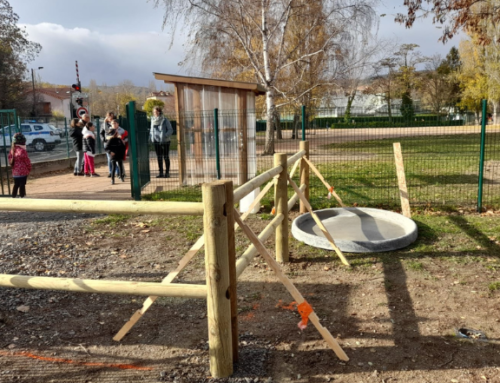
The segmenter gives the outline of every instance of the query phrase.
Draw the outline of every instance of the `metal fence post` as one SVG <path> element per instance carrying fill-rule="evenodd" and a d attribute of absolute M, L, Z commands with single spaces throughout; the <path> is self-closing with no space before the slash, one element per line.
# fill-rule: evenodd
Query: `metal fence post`
<path fill-rule="evenodd" d="M 301 109 L 302 109 L 302 141 L 305 141 L 306 137 L 305 131 L 306 127 L 305 118 L 306 120 L 306 107 L 303 105 Z"/>
<path fill-rule="evenodd" d="M 96 127 L 97 139 L 98 153 L 101 154 L 102 154 L 102 149 L 100 133 L 100 120 L 101 119 L 97 118 L 95 120 Z"/>
<path fill-rule="evenodd" d="M 64 121 L 65 129 L 66 149 L 67 147 L 67 158 L 70 158 L 69 138 L 69 135 L 67 122 L 67 118 L 65 117 Z"/>
<path fill-rule="evenodd" d="M 141 186 L 139 180 L 139 175 L 137 139 L 137 129 L 135 115 L 135 102 L 131 100 L 127 106 L 127 117 L 129 125 L 129 132 L 130 138 L 129 142 L 132 154 L 130 158 L 130 175 L 132 183 L 132 197 L 137 201 L 141 201 Z"/>
<path fill-rule="evenodd" d="M 477 211 L 480 212 L 482 211 L 483 181 L 484 181 L 484 164 L 485 142 L 486 129 L 487 115 L 487 100 L 482 100 L 482 117 L 481 130 L 480 153 L 479 173 L 478 188 L 478 192 Z"/>
<path fill-rule="evenodd" d="M 214 110 L 214 131 L 215 145 L 216 163 L 217 179 L 220 180 L 221 178 L 220 162 L 219 141 L 218 117 L 218 110 L 216 107 Z"/>

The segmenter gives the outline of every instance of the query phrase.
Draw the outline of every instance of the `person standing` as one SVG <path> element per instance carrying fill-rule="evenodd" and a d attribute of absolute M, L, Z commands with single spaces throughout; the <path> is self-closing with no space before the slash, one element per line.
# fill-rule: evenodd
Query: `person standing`
<path fill-rule="evenodd" d="M 96 152 L 95 127 L 90 121 L 82 131 L 83 137 L 84 159 L 84 170 L 85 176 L 89 175 L 93 177 L 99 176 L 95 172 L 94 159 Z"/>
<path fill-rule="evenodd" d="M 84 122 L 76 118 L 71 120 L 71 125 L 72 131 L 70 135 L 72 139 L 73 144 L 73 148 L 76 154 L 76 158 L 74 170 L 74 176 L 83 175 L 83 144 L 83 137 L 82 130 Z"/>
<path fill-rule="evenodd" d="M 26 148 L 26 137 L 21 133 L 16 133 L 13 137 L 11 150 L 8 156 L 8 161 L 11 167 L 14 183 L 12 194 L 12 198 L 16 198 L 19 190 L 20 199 L 26 197 L 26 186 L 27 178 L 31 170 L 31 162 L 28 156 Z"/>
<path fill-rule="evenodd" d="M 161 108 L 157 106 L 153 108 L 153 115 L 151 119 L 150 138 L 151 142 L 154 144 L 159 170 L 159 175 L 155 178 L 170 178 L 170 161 L 169 156 L 170 138 L 173 133 L 173 129 L 168 119 L 164 116 Z M 164 174 L 163 161 L 165 162 L 165 172 Z"/>
<path fill-rule="evenodd" d="M 87 127 L 90 122 L 91 124 L 91 119 L 89 115 L 87 114 L 83 114 L 80 120 L 81 124 L 82 124 L 82 128 L 85 127 Z"/>
<path fill-rule="evenodd" d="M 125 155 L 125 145 L 121 139 L 118 134 L 118 121 L 114 119 L 113 124 L 113 128 L 109 132 L 105 146 L 106 152 L 110 154 L 112 164 L 111 179 L 112 177 L 111 185 L 115 184 L 115 173 L 118 166 L 119 171 L 119 178 L 124 182 L 124 178 L 123 159 Z"/>
<path fill-rule="evenodd" d="M 105 145 L 107 141 L 107 137 L 109 134 L 110 129 L 112 129 L 112 122 L 115 118 L 115 113 L 111 111 L 107 111 L 106 117 L 102 125 L 101 131 L 100 134 L 103 145 Z M 108 163 L 108 167 L 109 171 L 108 178 L 111 178 L 111 173 L 112 165 L 111 158 L 108 152 L 106 152 L 107 159 Z M 118 168 L 116 171 L 118 172 Z"/>

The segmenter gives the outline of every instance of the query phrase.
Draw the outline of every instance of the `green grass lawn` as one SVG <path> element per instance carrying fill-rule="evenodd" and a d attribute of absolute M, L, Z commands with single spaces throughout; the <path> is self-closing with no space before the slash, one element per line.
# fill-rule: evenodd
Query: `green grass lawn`
<path fill-rule="evenodd" d="M 477 202 L 479 166 L 480 138 L 478 134 L 462 134 L 458 135 L 430 136 L 368 140 L 326 145 L 320 148 L 321 156 L 312 155 L 311 159 L 328 182 L 333 186 L 346 205 L 385 207 L 400 207 L 399 192 L 393 150 L 393 142 L 401 142 L 406 176 L 411 205 L 429 205 L 447 208 L 451 206 L 475 206 Z M 144 199 L 153 200 L 201 201 L 201 191 L 200 187 L 185 187 L 148 196 Z M 337 206 L 336 200 L 327 198 L 328 192 L 319 179 L 311 171 L 310 184 L 310 200 L 315 209 Z M 500 202 L 500 179 L 490 180 L 492 173 L 486 171 L 483 202 L 484 206 L 498 206 Z M 500 160 L 500 133 L 488 133 L 485 159 L 487 164 Z M 269 168 L 273 157 L 258 157 L 259 174 Z M 273 194 L 269 192 L 262 204 L 270 210 L 273 204 Z M 496 178 L 500 178 L 500 168 L 496 173 Z M 293 179 L 298 183 L 298 171 Z M 294 193 L 289 187 L 289 196 Z"/>

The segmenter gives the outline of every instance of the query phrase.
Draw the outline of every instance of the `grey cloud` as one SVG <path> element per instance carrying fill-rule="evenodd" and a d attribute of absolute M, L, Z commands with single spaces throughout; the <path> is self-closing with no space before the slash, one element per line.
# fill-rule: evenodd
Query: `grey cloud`
<path fill-rule="evenodd" d="M 84 28 L 66 28 L 60 25 L 47 23 L 42 23 L 35 25 L 25 25 L 31 40 L 39 42 L 43 47 L 42 53 L 32 65 L 34 67 L 43 66 L 44 70 L 40 74 L 43 81 L 61 84 L 71 84 L 76 80 L 75 67 L 75 60 L 78 60 L 81 81 L 83 85 L 87 85 L 90 79 L 94 79 L 99 83 L 114 85 L 126 79 L 132 80 L 136 85 L 146 85 L 153 79 L 152 72 L 180 73 L 180 67 L 176 64 L 183 59 L 184 53 L 181 44 L 175 43 L 169 51 L 170 37 L 164 34 L 143 32 L 106 34 L 92 31 Z"/>

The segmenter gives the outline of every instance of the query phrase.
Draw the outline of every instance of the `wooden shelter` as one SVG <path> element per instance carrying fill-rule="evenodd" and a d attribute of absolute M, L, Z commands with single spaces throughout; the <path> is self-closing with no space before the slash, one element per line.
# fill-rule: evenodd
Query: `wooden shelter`
<path fill-rule="evenodd" d="M 255 115 L 255 97 L 266 93 L 265 88 L 259 84 L 235 81 L 229 81 L 154 73 L 155 79 L 175 85 L 175 103 L 176 109 L 179 170 L 179 181 L 181 185 L 192 185 L 213 180 L 216 173 L 214 122 L 214 108 L 219 110 L 219 131 L 220 171 L 223 179 L 233 179 L 236 184 L 243 184 L 255 176 L 257 170 L 256 165 L 256 149 L 255 136 L 256 132 Z"/>

